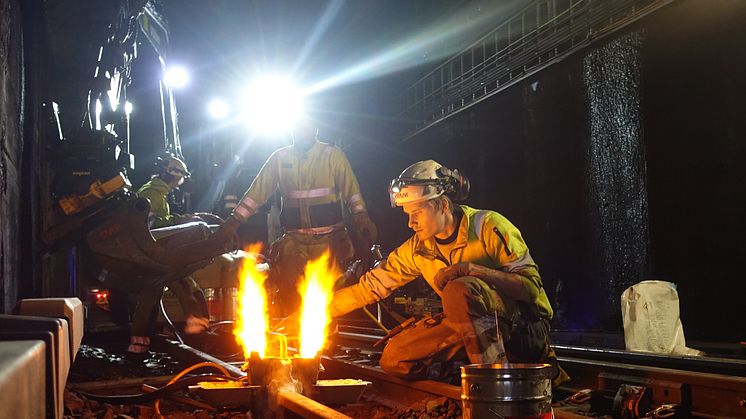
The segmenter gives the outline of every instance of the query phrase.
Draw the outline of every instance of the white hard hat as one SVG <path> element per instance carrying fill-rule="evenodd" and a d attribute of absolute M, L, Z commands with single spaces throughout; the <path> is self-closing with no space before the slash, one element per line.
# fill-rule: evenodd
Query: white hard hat
<path fill-rule="evenodd" d="M 191 175 L 187 168 L 186 164 L 180 159 L 174 156 L 167 156 L 164 160 L 164 171 L 169 174 L 179 177 L 187 178 Z"/>
<path fill-rule="evenodd" d="M 451 170 L 432 160 L 424 160 L 410 166 L 391 182 L 389 189 L 390 198 L 392 207 L 434 199 L 444 194 L 448 194 L 455 200 L 464 200 L 468 194 L 469 188 L 469 181 L 456 170 Z"/>

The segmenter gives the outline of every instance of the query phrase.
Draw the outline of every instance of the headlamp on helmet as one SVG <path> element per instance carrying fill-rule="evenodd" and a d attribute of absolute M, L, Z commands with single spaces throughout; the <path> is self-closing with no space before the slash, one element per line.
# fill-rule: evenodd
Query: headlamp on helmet
<path fill-rule="evenodd" d="M 162 165 L 162 171 L 167 174 L 179 179 L 178 185 L 182 184 L 186 178 L 189 178 L 191 174 L 188 170 L 186 165 L 184 161 L 172 155 L 168 155 L 158 159 L 160 164 Z"/>
<path fill-rule="evenodd" d="M 456 170 L 451 170 L 432 160 L 427 160 L 415 163 L 403 171 L 396 179 L 392 180 L 389 189 L 390 199 L 392 207 L 434 199 L 445 194 L 455 201 L 462 201 L 468 196 L 469 186 L 469 181 Z"/>

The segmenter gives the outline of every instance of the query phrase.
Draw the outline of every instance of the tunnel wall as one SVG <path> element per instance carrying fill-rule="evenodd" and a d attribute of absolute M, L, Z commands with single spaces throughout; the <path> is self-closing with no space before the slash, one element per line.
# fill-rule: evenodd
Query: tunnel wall
<path fill-rule="evenodd" d="M 499 211 L 520 228 L 538 265 L 556 312 L 555 329 L 621 331 L 620 294 L 626 287 L 644 279 L 663 279 L 677 284 L 687 338 L 738 341 L 745 340 L 740 327 L 733 327 L 733 320 L 746 318 L 746 285 L 743 268 L 746 198 L 743 185 L 746 178 L 746 95 L 746 3 L 732 0 L 682 0 L 674 3 L 469 109 L 403 143 L 392 141 L 388 147 L 355 162 L 364 171 L 373 172 L 383 159 L 400 167 L 385 171 L 388 179 L 412 162 L 430 157 L 463 170 L 471 179 L 473 192 L 466 204 Z M 373 211 L 384 230 L 382 239 L 391 247 L 408 236 L 404 217 L 377 201 Z M 365 184 L 364 188 L 380 195 L 382 187 Z"/>
<path fill-rule="evenodd" d="M 21 206 L 20 200 L 22 185 L 21 179 L 23 146 L 24 146 L 22 113 L 23 87 L 23 72 L 21 22 L 19 6 L 15 0 L 0 0 L 0 75 L 0 286 L 3 298 L 0 302 L 0 312 L 6 313 L 13 308 L 18 292 L 21 252 L 20 253 L 21 230 L 18 222 Z"/>

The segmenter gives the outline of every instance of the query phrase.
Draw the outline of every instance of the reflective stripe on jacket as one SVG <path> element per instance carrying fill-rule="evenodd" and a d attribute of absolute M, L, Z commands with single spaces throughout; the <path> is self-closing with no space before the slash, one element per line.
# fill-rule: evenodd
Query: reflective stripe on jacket
<path fill-rule="evenodd" d="M 456 242 L 450 255 L 440 255 L 434 240 L 420 241 L 415 235 L 390 253 L 385 262 L 362 276 L 357 284 L 338 291 L 334 298 L 334 311 L 337 316 L 387 297 L 396 289 L 421 276 L 428 282 L 438 295 L 442 294 L 434 284 L 434 278 L 437 272 L 444 267 L 460 262 L 470 262 L 491 268 L 518 274 L 522 277 L 523 283 L 530 294 L 536 314 L 541 317 L 551 319 L 553 312 L 543 287 L 536 263 L 532 259 L 519 230 L 508 220 L 497 212 L 488 210 L 479 210 L 463 205 L 459 206 L 464 214 L 460 223 Z"/>
<path fill-rule="evenodd" d="M 283 201 L 283 208 L 292 208 L 299 212 L 301 228 L 310 229 L 317 226 L 312 225 L 309 209 L 310 207 L 339 201 L 339 195 L 352 213 L 360 212 L 365 209 L 358 182 L 344 153 L 337 147 L 317 141 L 306 153 L 300 153 L 292 146 L 282 148 L 274 152 L 268 159 L 234 211 L 234 215 L 243 220 L 254 214 L 272 195 L 279 188 Z"/>

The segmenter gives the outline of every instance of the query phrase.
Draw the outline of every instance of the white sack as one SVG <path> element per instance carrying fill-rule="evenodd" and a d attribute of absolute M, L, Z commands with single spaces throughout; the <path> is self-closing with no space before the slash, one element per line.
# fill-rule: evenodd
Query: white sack
<path fill-rule="evenodd" d="M 647 280 L 632 286 L 625 290 L 621 297 L 621 302 L 626 350 L 678 355 L 688 355 L 695 356 L 704 354 L 700 351 L 686 347 L 683 327 L 679 315 L 679 298 L 674 284 L 667 281 Z"/>

